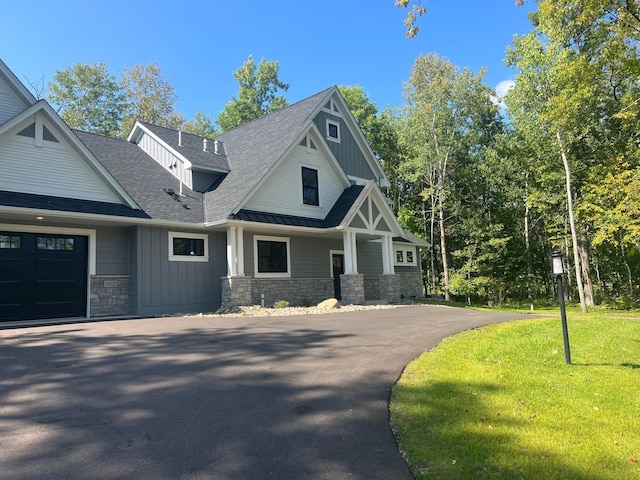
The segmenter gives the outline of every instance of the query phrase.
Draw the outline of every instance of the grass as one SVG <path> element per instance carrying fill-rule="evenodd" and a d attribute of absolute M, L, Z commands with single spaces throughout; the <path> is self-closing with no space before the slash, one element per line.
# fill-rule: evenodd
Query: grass
<path fill-rule="evenodd" d="M 400 445 L 417 479 L 588 479 L 640 479 L 640 364 L 640 322 L 591 313 L 586 315 L 569 314 L 569 333 L 573 365 L 566 365 L 559 318 L 534 319 L 489 326 L 465 332 L 446 340 L 408 365 L 392 393 L 391 418 Z"/>

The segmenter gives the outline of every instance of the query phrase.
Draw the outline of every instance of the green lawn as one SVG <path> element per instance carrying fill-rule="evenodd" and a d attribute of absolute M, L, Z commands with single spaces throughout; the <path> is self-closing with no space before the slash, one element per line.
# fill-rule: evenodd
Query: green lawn
<path fill-rule="evenodd" d="M 640 321 L 615 318 L 592 313 L 586 315 L 570 314 L 568 320 L 573 365 L 565 364 L 560 318 L 534 319 L 490 326 L 462 333 L 445 341 L 410 364 L 393 390 L 391 402 L 391 417 L 400 445 L 417 479 L 437 478 L 442 479 L 640 479 L 640 381 Z"/>

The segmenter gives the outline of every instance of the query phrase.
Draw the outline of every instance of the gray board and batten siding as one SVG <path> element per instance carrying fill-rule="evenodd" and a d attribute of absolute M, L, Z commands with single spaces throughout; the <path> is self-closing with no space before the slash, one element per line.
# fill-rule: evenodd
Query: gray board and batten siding
<path fill-rule="evenodd" d="M 136 312 L 141 315 L 170 314 L 199 311 L 208 312 L 217 310 L 221 303 L 221 278 L 227 274 L 226 257 L 226 234 L 222 232 L 207 231 L 208 239 L 209 258 L 207 262 L 169 261 L 169 242 L 168 235 L 169 229 L 157 227 L 138 227 L 136 246 L 137 263 L 134 274 L 138 292 Z"/>
<path fill-rule="evenodd" d="M 357 142 L 347 127 L 343 118 L 336 116 L 324 111 L 320 111 L 314 119 L 314 123 L 326 138 L 327 134 L 327 130 L 326 123 L 327 119 L 340 125 L 340 142 L 336 142 L 329 140 L 325 141 L 347 175 L 365 179 L 378 181 L 378 177 L 372 171 Z"/>

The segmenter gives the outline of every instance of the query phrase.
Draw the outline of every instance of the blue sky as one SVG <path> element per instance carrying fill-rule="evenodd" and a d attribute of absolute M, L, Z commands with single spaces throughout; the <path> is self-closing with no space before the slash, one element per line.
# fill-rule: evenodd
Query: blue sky
<path fill-rule="evenodd" d="M 67 68 L 79 61 L 106 63 L 113 74 L 139 63 L 156 62 L 173 85 L 178 96 L 178 110 L 189 120 L 199 109 L 215 118 L 239 87 L 232 73 L 252 54 L 255 60 L 277 60 L 280 64 L 280 79 L 290 84 L 286 97 L 292 103 L 333 85 L 361 85 L 381 111 L 387 105 L 399 106 L 402 102 L 402 84 L 408 77 L 414 60 L 421 54 L 435 52 L 461 67 L 467 66 L 477 73 L 482 66 L 489 67 L 485 84 L 495 88 L 500 82 L 513 79 L 515 72 L 505 68 L 502 61 L 515 33 L 527 33 L 531 28 L 526 13 L 537 6 L 532 0 L 524 7 L 516 7 L 513 0 L 425 0 L 428 14 L 420 19 L 421 32 L 416 40 L 406 39 L 402 22 L 407 11 L 394 6 L 394 0 L 274 0 L 270 2 L 254 0 L 191 0 L 173 1 L 111 0 L 107 2 L 93 2 L 85 0 L 4 1 L 0 18 L 0 57 L 24 83 L 51 79 L 55 71 Z"/>

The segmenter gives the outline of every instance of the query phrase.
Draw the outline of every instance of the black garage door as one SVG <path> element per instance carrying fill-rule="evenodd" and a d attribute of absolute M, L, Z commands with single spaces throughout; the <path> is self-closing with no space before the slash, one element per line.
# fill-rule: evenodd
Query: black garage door
<path fill-rule="evenodd" d="M 86 316 L 87 296 L 87 237 L 69 235 L 4 232 L 0 231 L 0 321 Z"/>

